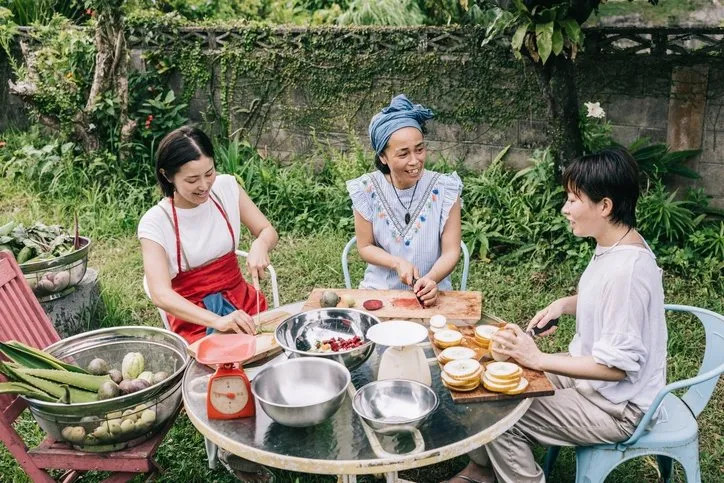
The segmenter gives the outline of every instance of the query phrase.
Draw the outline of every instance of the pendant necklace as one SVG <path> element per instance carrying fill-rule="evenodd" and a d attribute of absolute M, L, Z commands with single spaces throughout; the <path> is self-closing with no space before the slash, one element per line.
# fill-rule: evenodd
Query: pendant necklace
<path fill-rule="evenodd" d="M 606 254 L 612 250 L 617 246 L 618 246 L 623 239 L 628 235 L 632 228 L 633 227 L 629 227 L 629 228 L 619 240 L 611 246 L 602 252 L 596 254 L 594 250 L 594 260 L 595 260 Z"/>
<path fill-rule="evenodd" d="M 390 175 L 390 180 L 394 191 L 397 198 L 399 202 L 406 211 L 404 218 L 405 225 L 408 225 L 411 217 L 409 212 L 414 199 L 415 194 L 417 186 L 418 186 L 419 180 L 415 183 L 411 199 L 407 207 L 406 208 L 404 204 L 401 200 L 398 194 L 391 176 Z"/>

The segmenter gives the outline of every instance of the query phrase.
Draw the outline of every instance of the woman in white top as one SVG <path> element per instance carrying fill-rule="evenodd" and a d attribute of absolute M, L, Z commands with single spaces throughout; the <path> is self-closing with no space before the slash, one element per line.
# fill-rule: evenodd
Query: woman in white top
<path fill-rule="evenodd" d="M 373 117 L 369 129 L 377 170 L 347 182 L 347 187 L 353 206 L 357 244 L 360 255 L 368 264 L 360 287 L 374 289 L 412 289 L 427 307 L 436 303 L 439 289 L 451 290 L 449 275 L 459 259 L 461 234 L 461 199 L 462 183 L 457 174 L 442 174 L 424 169 L 427 151 L 423 134 L 424 122 L 433 117 L 433 113 L 419 104 L 414 106 L 404 95 L 397 95 L 389 106 Z"/>
<path fill-rule="evenodd" d="M 624 148 L 614 148 L 581 158 L 569 164 L 563 176 L 568 198 L 562 210 L 576 236 L 595 238 L 597 245 L 594 255 L 580 279 L 577 294 L 556 300 L 535 315 L 528 325 L 529 330 L 535 327 L 544 328 L 548 323 L 564 314 L 575 315 L 577 332 L 569 346 L 569 354 L 547 354 L 540 351 L 533 340 L 516 325 L 509 324 L 510 331 L 500 331 L 491 339 L 504 347 L 500 351 L 521 365 L 546 372 L 556 388 L 555 395 L 534 399 L 528 411 L 512 428 L 477 452 L 470 455 L 473 463 L 450 481 L 461 482 L 493 481 L 493 471 L 498 481 L 544 482 L 543 472 L 534 460 L 531 445 L 579 446 L 623 441 L 629 437 L 659 391 L 666 383 L 667 332 L 664 314 L 664 298 L 661 272 L 649 247 L 635 228 L 635 212 L 639 191 L 639 176 L 636 162 Z M 553 326 L 540 335 L 552 335 L 557 328 Z"/>
<path fill-rule="evenodd" d="M 156 176 L 164 195 L 163 199 L 143 216 L 138 227 L 146 279 L 152 302 L 167 313 L 172 330 L 181 335 L 190 343 L 205 335 L 207 327 L 224 332 L 234 331 L 253 334 L 257 332 L 250 314 L 265 310 L 268 304 L 261 293 L 257 298 L 258 282 L 269 263 L 269 251 L 277 244 L 277 232 L 231 175 L 216 175 L 213 146 L 208 137 L 199 129 L 187 126 L 171 131 L 159 144 L 156 162 Z M 241 225 L 245 226 L 255 238 L 250 247 L 246 264 L 255 286 L 244 281 L 235 254 L 239 239 Z M 223 316 L 209 309 L 212 305 L 223 308 Z"/>

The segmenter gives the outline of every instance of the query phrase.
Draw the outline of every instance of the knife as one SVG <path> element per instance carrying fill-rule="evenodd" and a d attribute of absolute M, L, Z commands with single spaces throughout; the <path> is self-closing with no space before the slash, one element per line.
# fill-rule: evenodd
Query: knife
<path fill-rule="evenodd" d="M 260 331 L 260 304 L 259 299 L 260 287 L 259 283 L 258 274 L 255 273 L 252 277 L 253 279 L 253 285 L 255 289 L 256 295 L 256 326 L 257 332 Z"/>
<path fill-rule="evenodd" d="M 422 300 L 414 291 L 414 287 L 416 283 L 419 280 L 414 277 L 412 279 L 412 287 L 415 297 L 419 304 L 421 309 L 426 309 Z"/>
<path fill-rule="evenodd" d="M 537 336 L 542 333 L 559 324 L 559 319 L 555 318 L 550 320 L 542 327 L 535 326 L 531 329 L 526 332 L 529 336 L 533 337 Z"/>

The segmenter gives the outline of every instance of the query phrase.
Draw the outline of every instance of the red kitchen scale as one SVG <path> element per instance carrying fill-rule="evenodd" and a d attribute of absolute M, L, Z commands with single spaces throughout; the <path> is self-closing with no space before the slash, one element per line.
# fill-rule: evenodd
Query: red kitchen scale
<path fill-rule="evenodd" d="M 197 361 L 203 364 L 217 366 L 216 372 L 209 377 L 207 395 L 207 418 L 212 419 L 234 419 L 247 417 L 255 415 L 255 407 L 250 382 L 242 367 L 242 363 L 252 357 L 256 351 L 256 336 L 245 334 L 214 334 L 204 338 L 199 344 L 196 357 Z"/>

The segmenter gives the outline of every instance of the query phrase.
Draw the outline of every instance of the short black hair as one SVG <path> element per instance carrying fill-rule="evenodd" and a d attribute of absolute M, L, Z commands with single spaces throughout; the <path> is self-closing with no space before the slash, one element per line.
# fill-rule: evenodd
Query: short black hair
<path fill-rule="evenodd" d="M 567 192 L 572 192 L 578 194 L 582 192 L 596 204 L 605 198 L 609 198 L 613 204 L 610 219 L 614 224 L 622 224 L 632 228 L 636 226 L 636 205 L 640 194 L 639 183 L 639 171 L 636 161 L 626 149 L 619 146 L 605 148 L 599 152 L 583 156 L 575 160 L 566 167 L 563 176 L 563 185 Z"/>
<path fill-rule="evenodd" d="M 202 130 L 193 126 L 183 126 L 168 133 L 160 142 L 156 154 L 156 161 L 155 174 L 164 196 L 171 197 L 174 192 L 174 187 L 170 180 L 186 162 L 197 160 L 203 155 L 214 160 L 214 152 L 211 140 Z"/>

